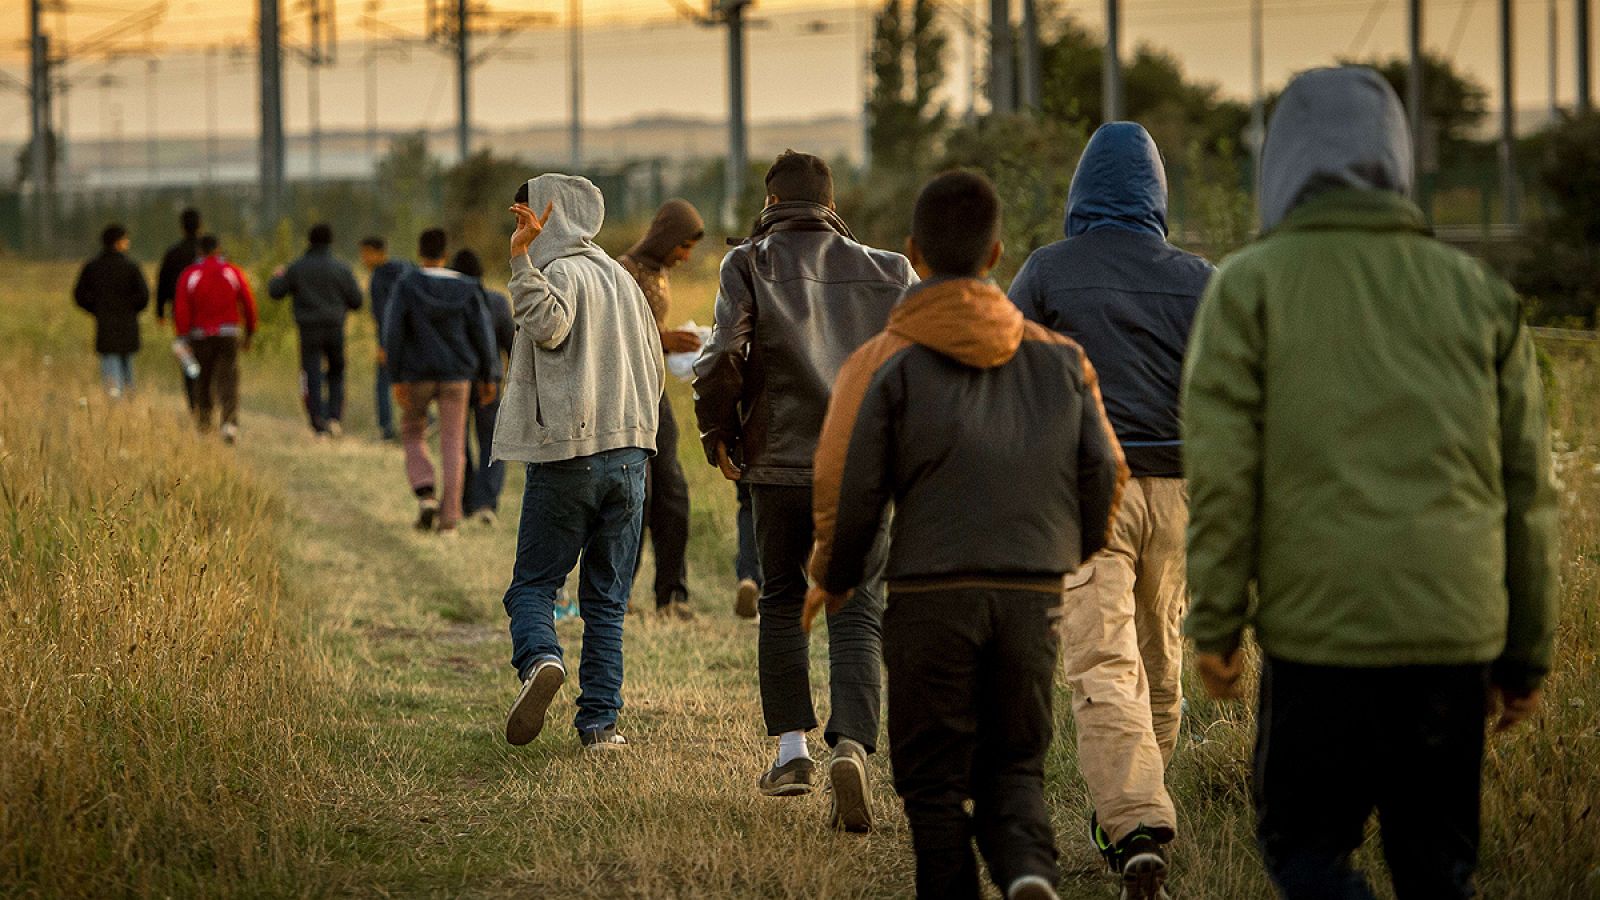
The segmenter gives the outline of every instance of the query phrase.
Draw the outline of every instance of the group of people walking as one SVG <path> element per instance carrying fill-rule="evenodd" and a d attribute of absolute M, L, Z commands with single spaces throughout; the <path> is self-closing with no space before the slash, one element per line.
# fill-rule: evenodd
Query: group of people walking
<path fill-rule="evenodd" d="M 536 739 L 568 674 L 554 613 L 569 574 L 578 567 L 583 640 L 574 726 L 585 749 L 622 749 L 623 626 L 646 532 L 655 546 L 655 606 L 668 619 L 691 618 L 685 566 L 689 497 L 673 411 L 663 392 L 663 353 L 694 354 L 694 409 L 705 458 L 739 491 L 739 614 L 759 618 L 758 689 L 774 757 L 753 788 L 775 798 L 828 790 L 828 826 L 857 834 L 875 827 L 867 759 L 879 749 L 884 695 L 893 779 L 911 829 L 919 897 L 979 897 L 981 853 L 991 879 L 1010 900 L 1056 897 L 1057 847 L 1043 788 L 1057 674 L 1071 686 L 1078 766 L 1093 805 L 1085 828 L 1128 898 L 1163 898 L 1180 822 L 1165 777 L 1179 744 L 1184 633 L 1208 694 L 1237 697 L 1247 628 L 1263 653 L 1251 788 L 1263 863 L 1285 898 L 1374 896 L 1351 859 L 1375 810 L 1395 891 L 1402 898 L 1472 897 L 1486 715 L 1502 730 L 1532 715 L 1553 653 L 1558 548 L 1553 478 L 1539 374 L 1515 293 L 1484 266 L 1434 240 L 1408 195 L 1415 179 L 1405 116 L 1391 88 L 1372 70 L 1346 66 L 1301 74 L 1278 100 L 1262 151 L 1261 238 L 1217 267 L 1168 243 L 1166 175 L 1156 143 L 1137 123 L 1107 123 L 1092 136 L 1069 188 L 1064 239 L 1032 252 L 1005 293 L 989 276 L 1004 255 L 1001 200 L 983 174 L 956 170 L 931 179 L 914 200 L 903 254 L 861 244 L 836 210 L 830 167 L 815 155 L 786 151 L 767 170 L 765 205 L 751 232 L 722 258 L 711 337 L 670 327 L 670 273 L 705 237 L 700 215 L 683 200 L 664 205 L 641 240 L 615 260 L 594 243 L 606 213 L 601 191 L 582 177 L 545 173 L 520 186 L 513 199 L 509 299 L 482 287 L 482 262 L 435 229 L 420 235 L 417 266 L 391 259 L 381 238 L 361 242 L 379 336 L 378 419 L 384 437 L 400 437 L 420 527 L 451 535 L 466 515 L 492 521 L 506 460 L 527 465 L 514 566 L 504 597 L 519 688 L 505 720 L 514 746 Z M 202 429 L 220 402 L 224 438 L 237 434 L 237 356 L 258 322 L 249 283 L 187 211 L 184 238 L 164 259 L 156 301 L 198 369 L 186 388 Z M 319 224 L 304 257 L 274 274 L 268 293 L 294 299 L 307 417 L 318 436 L 342 431 L 345 315 L 361 306 L 360 288 Z M 108 392 L 129 390 L 146 287 L 120 227 L 109 227 L 74 295 L 93 314 Z M 810 629 L 818 615 L 828 621 L 828 721 L 812 701 Z M 444 457 L 437 472 L 424 439 L 435 420 Z M 821 726 L 827 764 L 815 761 L 808 734 Z"/>
<path fill-rule="evenodd" d="M 1065 239 L 1033 252 L 1005 294 L 988 276 L 1002 256 L 1000 199 L 983 175 L 963 170 L 934 177 L 915 199 L 904 255 L 863 246 L 836 212 L 828 166 L 815 156 L 786 151 L 766 173 L 767 202 L 751 233 L 722 259 L 713 332 L 695 360 L 695 410 L 707 459 L 747 497 L 759 590 L 759 686 L 774 761 L 754 782 L 769 797 L 807 795 L 826 777 L 829 826 L 856 833 L 874 827 L 866 759 L 877 750 L 886 670 L 891 766 L 911 829 L 919 897 L 979 897 L 975 847 L 1006 898 L 1054 898 L 1058 855 L 1043 785 L 1058 667 L 1072 688 L 1079 768 L 1093 802 L 1087 830 L 1128 898 L 1166 897 L 1169 849 L 1182 833 L 1164 774 L 1178 747 L 1183 633 L 1195 642 L 1198 673 L 1213 698 L 1237 697 L 1247 628 L 1264 651 L 1252 785 L 1263 861 L 1286 898 L 1374 896 L 1351 859 L 1375 810 L 1396 895 L 1407 898 L 1472 897 L 1486 715 L 1502 730 L 1532 715 L 1553 653 L 1557 550 L 1553 475 L 1534 349 L 1514 292 L 1482 265 L 1434 240 L 1409 195 L 1414 179 L 1405 117 L 1391 88 L 1372 70 L 1350 66 L 1301 74 L 1277 102 L 1263 152 L 1262 238 L 1217 267 L 1167 242 L 1165 173 L 1154 141 L 1135 123 L 1108 123 L 1091 138 L 1068 192 Z M 510 744 L 533 741 L 568 674 L 551 612 L 568 574 L 579 564 L 584 639 L 574 726 L 585 749 L 622 748 L 623 625 L 655 461 L 671 453 L 676 430 L 661 399 L 663 324 L 636 264 L 611 259 L 592 242 L 605 212 L 601 193 L 583 178 L 549 173 L 527 182 L 515 196 L 510 289 L 516 330 L 493 454 L 528 465 L 514 574 L 505 596 L 520 687 L 505 721 Z M 828 617 L 829 709 L 825 774 L 813 760 L 808 631 L 817 615 Z M 652 251 L 693 249 L 689 223 Z"/>

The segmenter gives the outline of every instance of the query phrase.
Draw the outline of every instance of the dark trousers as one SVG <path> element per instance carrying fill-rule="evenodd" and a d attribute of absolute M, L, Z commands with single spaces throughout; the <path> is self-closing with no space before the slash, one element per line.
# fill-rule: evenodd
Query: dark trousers
<path fill-rule="evenodd" d="M 686 557 L 689 531 L 690 501 L 686 478 L 678 454 L 678 429 L 669 399 L 664 393 L 660 401 L 656 456 L 651 457 L 647 478 L 647 495 L 644 514 L 644 526 L 649 532 L 655 560 L 654 593 L 658 607 L 667 606 L 675 596 L 687 597 Z"/>
<path fill-rule="evenodd" d="M 184 397 L 191 414 L 195 411 L 197 403 L 197 390 L 198 378 L 190 378 L 182 362 L 178 363 Z"/>
<path fill-rule="evenodd" d="M 1036 875 L 1057 882 L 1057 852 L 1043 793 L 1044 761 L 1053 733 L 1052 695 L 1059 642 L 1060 592 L 949 586 L 945 588 L 891 591 L 884 619 L 884 649 L 889 681 L 888 724 L 894 779 L 911 827 L 918 898 L 979 898 L 979 871 L 971 848 L 974 839 L 1002 893 L 1017 877 Z"/>
<path fill-rule="evenodd" d="M 499 409 L 499 397 L 489 404 L 478 404 L 474 395 L 469 415 L 468 438 L 465 444 L 466 461 L 463 494 L 463 508 L 466 516 L 485 509 L 498 512 L 498 501 L 505 482 L 505 464 L 502 460 L 490 463 L 495 425 Z M 471 445 L 476 442 L 476 457 Z"/>
<path fill-rule="evenodd" d="M 341 420 L 344 403 L 345 344 L 343 323 L 337 324 L 299 325 L 302 397 L 311 427 L 318 432 L 328 431 L 328 422 Z M 326 382 L 326 398 L 323 392 L 324 378 Z"/>
<path fill-rule="evenodd" d="M 758 666 L 763 712 L 769 736 L 817 728 L 809 675 L 809 640 L 801 621 L 808 584 L 806 568 L 813 545 L 812 488 L 753 484 L 752 495 L 755 531 L 765 580 L 759 604 Z M 882 699 L 882 574 L 887 548 L 887 532 L 881 534 L 868 562 L 866 582 L 840 611 L 828 615 L 831 716 L 824 733 L 830 747 L 843 738 L 855 740 L 871 752 L 876 748 Z"/>
<path fill-rule="evenodd" d="M 760 563 L 755 536 L 753 506 L 750 495 L 750 486 L 741 482 L 735 483 L 738 508 L 736 523 L 736 556 L 734 561 L 736 577 L 740 580 L 751 580 L 759 585 L 762 581 Z"/>
<path fill-rule="evenodd" d="M 381 363 L 376 366 L 375 385 L 375 408 L 380 433 L 385 440 L 395 439 L 398 435 L 395 425 L 392 397 L 392 382 L 386 363 Z"/>
<path fill-rule="evenodd" d="M 1267 658 L 1261 681 L 1253 783 L 1258 838 L 1268 871 L 1283 898 L 1372 899 L 1365 877 L 1351 866 L 1351 854 L 1363 841 L 1365 824 L 1375 809 L 1378 815 L 1384 853 L 1398 898 L 1471 898 L 1479 844 L 1480 782 L 1485 730 L 1487 671 L 1485 665 L 1364 668 L 1307 665 Z"/>
<path fill-rule="evenodd" d="M 200 367 L 200 374 L 195 380 L 193 413 L 200 431 L 208 431 L 212 425 L 212 413 L 215 406 L 220 405 L 222 425 L 237 425 L 239 389 L 238 350 L 239 339 L 232 335 L 195 338 L 190 340 L 191 349 Z"/>
<path fill-rule="evenodd" d="M 647 455 L 643 449 L 625 448 L 557 462 L 529 464 L 512 580 L 504 597 L 513 645 L 512 664 L 523 678 L 541 657 L 563 657 L 553 618 L 554 603 L 573 568 L 581 562 L 579 600 L 583 629 L 575 726 L 580 732 L 616 723 L 622 704 L 624 622 L 638 553 Z"/>

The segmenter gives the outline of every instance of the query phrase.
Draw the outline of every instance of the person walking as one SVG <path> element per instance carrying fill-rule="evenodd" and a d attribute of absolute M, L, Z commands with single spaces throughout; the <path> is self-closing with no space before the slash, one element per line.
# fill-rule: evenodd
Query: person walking
<path fill-rule="evenodd" d="M 888 672 L 890 744 L 895 783 L 911 827 L 919 899 L 981 897 L 974 838 L 995 884 L 1009 900 L 1056 898 L 1057 853 L 1044 794 L 1044 761 L 1053 733 L 1052 704 L 1064 576 L 1105 546 L 1127 469 L 1099 398 L 1094 367 L 1077 343 L 1025 318 L 987 276 L 1002 255 L 1000 201 L 987 178 L 957 170 L 931 179 L 916 200 L 907 252 L 922 280 L 895 309 L 885 330 L 851 356 L 839 373 L 816 453 L 814 504 L 816 537 L 805 623 L 823 608 L 842 611 L 863 600 L 848 595 L 864 583 L 889 503 L 896 504 L 887 568 L 890 600 L 884 618 L 884 654 Z"/>
<path fill-rule="evenodd" d="M 395 285 L 403 275 L 414 268 L 408 261 L 390 258 L 386 239 L 381 236 L 368 236 L 360 241 L 359 251 L 361 262 L 369 273 L 368 289 L 371 313 L 374 320 L 378 343 L 377 351 L 378 363 L 375 369 L 375 407 L 381 439 L 394 442 L 398 437 L 394 419 L 392 399 L 392 385 L 384 359 L 384 349 L 381 342 L 385 311 Z"/>
<path fill-rule="evenodd" d="M 174 304 L 179 276 L 202 256 L 199 246 L 202 221 L 200 213 L 194 207 L 188 207 L 181 211 L 179 218 L 181 238 L 166 250 L 160 264 L 156 285 L 155 311 L 157 323 L 165 326 L 169 308 Z M 185 399 L 191 411 L 195 410 L 197 398 L 195 392 L 197 379 L 190 377 L 188 367 L 181 362 L 179 367 Z"/>
<path fill-rule="evenodd" d="M 149 289 L 139 265 L 127 255 L 132 241 L 126 228 L 118 224 L 110 224 L 101 233 L 101 252 L 82 267 L 73 289 L 74 302 L 95 319 L 95 351 L 99 356 L 102 379 L 106 393 L 113 399 L 121 398 L 134 387 L 133 357 L 140 349 L 139 313 L 149 304 Z"/>
<path fill-rule="evenodd" d="M 833 207 L 833 179 L 826 163 L 814 155 L 785 151 L 766 173 L 767 202 L 750 237 L 729 252 L 721 264 L 713 333 L 695 364 L 696 415 L 708 458 L 730 480 L 749 484 L 763 583 L 759 606 L 759 679 L 766 729 L 779 742 L 776 759 L 757 784 L 767 796 L 798 796 L 813 790 L 813 765 L 805 733 L 817 727 L 809 674 L 809 641 L 800 621 L 807 589 L 806 564 L 812 545 L 812 458 L 835 378 L 846 357 L 885 326 L 892 308 L 915 278 L 906 257 L 859 244 Z M 877 746 L 881 704 L 881 585 L 877 574 L 885 555 L 880 545 L 854 603 L 829 617 L 830 715 L 823 737 L 832 749 L 830 825 L 857 832 L 871 830 L 865 759 Z"/>
<path fill-rule="evenodd" d="M 269 295 L 277 301 L 290 296 L 299 337 L 302 396 L 312 430 L 320 438 L 341 436 L 344 399 L 345 345 L 345 321 L 348 312 L 361 308 L 361 291 L 350 268 L 332 255 L 333 232 L 327 224 L 316 224 L 308 230 L 308 249 L 297 261 L 274 272 L 268 284 Z"/>
<path fill-rule="evenodd" d="M 382 342 L 400 413 L 400 429 L 408 481 L 418 502 L 417 530 L 437 529 L 441 536 L 454 537 L 462 515 L 462 492 L 465 463 L 465 428 L 474 385 L 482 402 L 490 402 L 497 396 L 501 367 L 481 286 L 476 280 L 446 267 L 447 233 L 435 227 L 420 234 L 418 254 L 421 268 L 407 273 L 397 282 L 386 309 Z M 426 439 L 430 409 L 436 407 L 439 430 L 442 482 L 428 454 Z"/>
<path fill-rule="evenodd" d="M 478 390 L 470 400 L 470 439 L 466 444 L 465 471 L 463 489 L 463 516 L 490 526 L 496 523 L 499 498 L 504 485 L 505 463 L 492 456 L 492 441 L 501 398 L 497 382 L 493 391 Z M 497 361 L 504 372 L 512 349 L 516 328 L 511 312 L 510 300 L 506 295 L 483 287 L 484 268 L 481 260 L 472 249 L 463 248 L 453 256 L 449 268 L 478 283 L 493 334 Z M 476 456 L 471 447 L 476 442 Z"/>
<path fill-rule="evenodd" d="M 1208 262 L 1167 243 L 1167 185 L 1161 154 L 1145 129 L 1131 121 L 1103 124 L 1089 140 L 1069 189 L 1064 239 L 1033 252 L 1013 281 L 1008 294 L 1027 318 L 1068 336 L 1083 347 L 1098 374 L 1108 416 L 1126 456 L 1133 480 L 1124 494 L 1108 544 L 1069 579 L 1064 603 L 1064 662 L 1072 696 L 1079 765 L 1093 803 L 1090 833 L 1112 872 L 1127 876 L 1130 898 L 1154 896 L 1166 879 L 1166 845 L 1175 838 L 1178 822 L 1163 776 L 1177 745 L 1182 705 L 1182 617 L 1186 602 L 1184 543 L 1187 513 L 1179 416 L 1179 389 L 1186 346 L 1200 296 L 1213 270 Z"/>
<path fill-rule="evenodd" d="M 604 220 L 604 197 L 590 181 L 573 175 L 545 174 L 522 185 L 512 209 L 518 223 L 510 243 L 510 292 L 517 326 L 511 368 L 494 435 L 494 458 L 528 464 L 515 564 L 504 599 L 512 640 L 512 664 L 523 684 L 507 715 L 506 740 L 513 745 L 527 744 L 541 732 L 548 708 L 567 676 L 553 618 L 555 601 L 581 556 L 579 599 L 584 628 L 575 725 L 584 748 L 618 748 L 628 743 L 617 727 L 623 681 L 623 626 L 641 539 L 645 470 L 656 445 L 657 417 L 664 374 L 660 340 L 649 305 L 634 279 L 593 242 Z"/>
<path fill-rule="evenodd" d="M 256 302 L 245 274 L 222 255 L 218 237 L 208 234 L 201 238 L 198 247 L 203 257 L 179 274 L 173 306 L 173 322 L 178 339 L 186 341 L 201 369 L 196 381 L 194 417 L 202 434 L 211 430 L 213 407 L 221 405 L 220 434 L 225 443 L 234 444 L 238 436 L 239 379 L 238 353 L 249 350 L 258 322 Z"/>
<path fill-rule="evenodd" d="M 1243 668 L 1243 631 L 1252 627 L 1263 654 L 1252 785 L 1263 862 L 1284 898 L 1372 898 L 1371 887 L 1351 863 L 1374 809 L 1395 894 L 1400 900 L 1472 897 L 1477 860 L 1486 716 L 1497 705 L 1496 730 L 1509 728 L 1533 714 L 1552 658 L 1558 590 L 1558 516 L 1546 415 L 1533 339 L 1514 291 L 1485 266 L 1434 238 L 1421 211 L 1406 198 L 1413 186 L 1412 145 L 1401 103 L 1383 77 L 1367 67 L 1312 70 L 1293 79 L 1276 104 L 1264 145 L 1260 210 L 1265 236 L 1223 263 L 1205 293 L 1192 337 L 1183 393 L 1184 466 L 1191 492 L 1188 556 L 1192 601 L 1185 627 L 1198 651 L 1196 666 L 1212 696 L 1235 697 Z"/>
<path fill-rule="evenodd" d="M 678 453 L 678 428 L 669 395 L 663 392 L 658 413 L 657 452 L 649 462 L 644 523 L 650 535 L 655 561 L 654 591 L 658 616 L 690 621 L 694 616 L 688 601 L 686 557 L 689 531 L 690 501 L 687 482 Z M 670 270 L 688 260 L 705 233 L 703 220 L 693 205 L 682 199 L 667 200 L 658 210 L 645 234 L 617 260 L 639 285 L 653 313 L 664 353 L 691 353 L 701 349 L 700 337 L 692 331 L 670 329 L 667 324 L 671 305 Z"/>

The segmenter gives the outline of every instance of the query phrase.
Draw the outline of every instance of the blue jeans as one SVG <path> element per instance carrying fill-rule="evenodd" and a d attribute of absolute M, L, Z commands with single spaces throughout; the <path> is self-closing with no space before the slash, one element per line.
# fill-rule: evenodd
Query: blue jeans
<path fill-rule="evenodd" d="M 504 485 L 506 468 L 503 460 L 490 463 L 495 426 L 500 404 L 499 398 L 487 405 L 477 403 L 474 396 L 469 413 L 468 434 L 471 439 L 467 443 L 463 506 L 464 514 L 469 516 L 481 510 L 498 511 L 498 502 Z M 475 458 L 470 445 L 476 442 L 477 454 Z"/>
<path fill-rule="evenodd" d="M 386 364 L 381 363 L 376 367 L 375 390 L 376 413 L 381 435 L 385 440 L 391 440 L 398 436 L 394 420 L 392 393 L 392 382 Z"/>
<path fill-rule="evenodd" d="M 528 464 L 513 577 L 504 598 L 513 646 L 512 665 L 524 677 L 540 657 L 563 657 L 554 626 L 554 603 L 573 567 L 582 559 L 578 597 L 584 628 L 579 674 L 580 692 L 574 726 L 582 731 L 614 724 L 622 704 L 623 662 L 623 628 L 640 542 L 648 454 L 643 449 L 625 448 L 559 462 Z"/>
<path fill-rule="evenodd" d="M 760 585 L 763 581 L 756 542 L 753 509 L 749 485 L 742 482 L 735 482 L 738 505 L 736 524 L 736 556 L 734 561 L 736 577 L 740 580 L 751 580 Z"/>
<path fill-rule="evenodd" d="M 107 392 L 119 395 L 132 389 L 134 385 L 132 354 L 115 353 L 113 354 L 99 354 L 100 366 L 103 382 Z"/>

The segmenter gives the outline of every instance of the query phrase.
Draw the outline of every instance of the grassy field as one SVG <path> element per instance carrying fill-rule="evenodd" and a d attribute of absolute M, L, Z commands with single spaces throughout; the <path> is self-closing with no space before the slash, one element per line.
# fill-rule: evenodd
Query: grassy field
<path fill-rule="evenodd" d="M 731 615 L 734 498 L 689 439 L 680 447 L 694 497 L 690 568 L 698 621 L 676 625 L 630 616 L 623 730 L 635 744 L 627 753 L 584 756 L 567 727 L 575 686 L 565 688 L 545 736 L 525 749 L 505 746 L 500 729 L 515 686 L 500 599 L 512 562 L 521 475 L 512 471 L 497 528 L 472 525 L 451 545 L 414 532 L 398 448 L 372 441 L 370 324 L 352 326 L 349 437 L 333 444 L 312 442 L 299 413 L 286 316 L 274 312 L 258 352 L 244 358 L 245 436 L 236 451 L 191 436 L 174 395 L 176 369 L 152 331 L 138 366 L 144 389 L 134 402 L 111 406 L 98 397 L 86 319 L 66 299 L 70 268 L 7 262 L 0 320 L 0 810 L 0 895 L 155 896 L 908 897 L 912 859 L 883 756 L 873 760 L 879 831 L 863 838 L 824 831 L 822 797 L 772 801 L 753 787 L 772 750 L 760 727 L 754 626 Z M 1560 663 L 1535 726 L 1493 740 L 1487 765 L 1483 892 L 1486 897 L 1600 897 L 1600 383 L 1600 361 L 1592 345 L 1549 348 L 1566 532 Z M 1194 899 L 1268 896 L 1252 844 L 1247 789 L 1250 710 L 1205 701 L 1191 683 L 1190 716 L 1170 775 L 1185 831 L 1175 849 L 1177 894 Z M 1115 895 L 1083 837 L 1087 798 L 1077 777 L 1064 693 L 1048 781 L 1069 898 Z M 674 286 L 683 315 L 708 323 L 713 260 L 703 260 Z M 693 422 L 686 385 L 671 384 L 681 422 Z M 578 630 L 564 623 L 562 636 L 575 656 Z"/>

